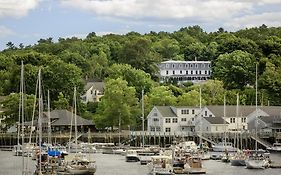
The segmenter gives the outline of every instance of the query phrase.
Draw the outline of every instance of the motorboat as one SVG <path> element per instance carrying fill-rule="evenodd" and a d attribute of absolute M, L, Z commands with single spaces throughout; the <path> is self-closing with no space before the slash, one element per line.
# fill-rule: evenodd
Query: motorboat
<path fill-rule="evenodd" d="M 173 175 L 173 169 L 172 160 L 172 156 L 165 156 L 160 155 L 156 156 L 152 156 L 151 158 L 151 162 L 147 164 L 147 165 L 149 169 L 149 174 L 152 175 Z"/>
<path fill-rule="evenodd" d="M 90 161 L 83 156 L 82 156 L 78 154 L 70 161 L 72 162 L 68 162 L 67 166 L 66 167 L 66 171 L 71 174 L 75 175 L 90 174 L 94 174 L 96 171 L 96 166 L 95 161 Z"/>
<path fill-rule="evenodd" d="M 267 149 L 268 151 L 274 153 L 272 152 L 277 153 L 281 153 L 281 143 L 273 143 L 273 146 L 272 147 L 268 147 Z"/>
<path fill-rule="evenodd" d="M 216 152 L 225 152 L 223 151 L 234 152 L 238 150 L 234 147 L 233 148 L 233 144 L 230 142 L 219 142 L 219 143 L 212 146 L 213 151 Z"/>
<path fill-rule="evenodd" d="M 125 158 L 126 156 L 126 162 L 138 162 L 139 160 L 139 159 L 138 155 L 137 150 L 127 150 L 126 154 Z"/>

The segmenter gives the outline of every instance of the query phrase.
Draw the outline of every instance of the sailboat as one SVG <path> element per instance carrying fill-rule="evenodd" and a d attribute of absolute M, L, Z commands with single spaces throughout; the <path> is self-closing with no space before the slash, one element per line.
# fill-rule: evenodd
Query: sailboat
<path fill-rule="evenodd" d="M 256 107 L 255 111 L 256 115 L 255 120 L 255 138 L 256 136 L 255 143 L 255 150 L 253 154 L 249 156 L 249 157 L 246 161 L 246 167 L 250 169 L 263 169 L 269 166 L 269 160 L 263 156 L 262 152 L 259 152 L 257 148 L 257 124 L 258 126 L 257 120 L 258 116 L 257 101 L 257 68 L 257 64 L 256 66 L 256 100 Z"/>
<path fill-rule="evenodd" d="M 74 158 L 70 161 L 66 167 L 67 172 L 74 175 L 87 174 L 94 174 L 96 171 L 96 166 L 95 161 L 92 161 L 88 160 L 84 154 L 78 154 L 77 149 L 76 147 Z M 73 95 L 74 103 L 74 118 L 75 136 L 75 145 L 78 145 L 77 140 L 78 135 L 77 126 L 77 118 L 76 111 L 77 113 L 76 100 L 76 86 L 74 89 L 74 97 Z"/>
<path fill-rule="evenodd" d="M 246 165 L 245 161 L 247 157 L 246 154 L 243 153 L 242 148 L 242 142 L 240 139 L 240 142 L 241 150 L 237 149 L 236 153 L 231 157 L 230 161 L 232 166 L 244 166 Z M 239 113 L 239 96 L 237 93 L 237 102 L 236 115 L 238 119 Z M 239 147 L 238 144 L 239 136 L 238 138 L 238 134 L 237 132 L 236 138 L 236 144 L 237 148 Z M 237 127 L 237 131 L 238 131 L 238 126 L 235 127 Z M 237 122 L 238 124 L 238 121 Z"/>

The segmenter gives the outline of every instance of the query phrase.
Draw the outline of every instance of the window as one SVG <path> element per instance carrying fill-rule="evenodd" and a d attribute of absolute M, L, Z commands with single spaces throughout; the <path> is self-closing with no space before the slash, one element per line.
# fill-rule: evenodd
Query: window
<path fill-rule="evenodd" d="M 152 114 L 154 115 L 152 116 L 157 116 L 157 112 L 156 112 Z"/>
<path fill-rule="evenodd" d="M 177 123 L 177 118 L 173 118 L 172 121 L 173 123 Z"/>
<path fill-rule="evenodd" d="M 156 131 L 161 131 L 161 129 L 158 125 L 158 127 L 156 127 Z"/>
<path fill-rule="evenodd" d="M 166 118 L 165 121 L 165 123 L 171 123 L 171 119 L 170 118 Z"/>
<path fill-rule="evenodd" d="M 218 126 L 216 126 L 215 130 L 218 131 Z"/>
<path fill-rule="evenodd" d="M 171 128 L 165 128 L 165 132 L 171 132 Z"/>
<path fill-rule="evenodd" d="M 186 122 L 188 120 L 185 118 L 181 118 L 181 119 L 182 122 Z"/>
<path fill-rule="evenodd" d="M 166 71 L 166 75 L 168 75 L 169 71 Z"/>
<path fill-rule="evenodd" d="M 212 117 L 212 114 L 210 114 L 209 117 Z"/>
<path fill-rule="evenodd" d="M 190 64 L 191 69 L 193 66 L 193 64 Z"/>
<path fill-rule="evenodd" d="M 174 68 L 175 66 L 173 63 L 172 67 Z"/>
<path fill-rule="evenodd" d="M 193 74 L 193 71 L 191 69 L 191 74 Z"/>
<path fill-rule="evenodd" d="M 159 118 L 153 118 L 154 123 L 155 122 L 158 122 L 159 120 Z"/>
<path fill-rule="evenodd" d="M 205 69 L 205 74 L 207 74 L 207 71 Z"/>
<path fill-rule="evenodd" d="M 175 74 L 175 71 L 173 69 L 173 74 Z"/>
<path fill-rule="evenodd" d="M 150 131 L 155 131 L 155 127 L 150 127 Z"/>
<path fill-rule="evenodd" d="M 207 111 L 205 111 L 205 116 L 207 116 Z"/>
<path fill-rule="evenodd" d="M 166 68 L 169 68 L 169 64 L 166 64 Z"/>
<path fill-rule="evenodd" d="M 193 108 L 192 113 L 193 114 L 195 114 L 195 110 Z"/>
<path fill-rule="evenodd" d="M 181 114 L 189 114 L 189 110 L 187 109 L 183 109 L 185 110 L 181 110 Z"/>
<path fill-rule="evenodd" d="M 180 74 L 182 74 L 182 70 L 180 70 Z"/>
<path fill-rule="evenodd" d="M 186 74 L 188 74 L 188 71 L 186 71 Z"/>
<path fill-rule="evenodd" d="M 192 121 L 194 121 L 194 118 L 192 118 Z"/>
<path fill-rule="evenodd" d="M 201 74 L 201 70 L 200 69 L 199 74 Z"/>
<path fill-rule="evenodd" d="M 241 122 L 243 123 L 246 123 L 246 118 L 241 118 Z"/>
<path fill-rule="evenodd" d="M 235 123 L 235 118 L 230 118 L 230 123 Z"/>
<path fill-rule="evenodd" d="M 196 69 L 198 66 L 198 64 L 195 64 Z"/>

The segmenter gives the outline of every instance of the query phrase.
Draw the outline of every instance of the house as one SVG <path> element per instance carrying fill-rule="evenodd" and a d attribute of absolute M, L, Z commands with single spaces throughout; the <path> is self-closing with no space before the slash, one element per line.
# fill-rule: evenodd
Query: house
<path fill-rule="evenodd" d="M 199 116 L 196 118 L 195 131 L 205 133 L 211 132 L 214 133 L 222 133 L 228 131 L 228 127 L 229 123 L 225 121 L 222 117 L 202 117 Z"/>
<path fill-rule="evenodd" d="M 248 123 L 249 131 L 255 132 L 255 130 L 259 131 L 260 132 L 266 133 L 281 134 L 281 115 L 277 116 L 260 116 L 256 117 L 256 120 L 252 120 Z"/>
<path fill-rule="evenodd" d="M 87 83 L 84 88 L 85 92 L 81 97 L 82 98 L 82 102 L 86 103 L 91 102 L 98 102 L 100 101 L 102 96 L 103 96 L 104 90 L 105 85 L 104 82 L 87 82 Z"/>
<path fill-rule="evenodd" d="M 241 106 L 229 105 L 225 106 L 216 105 L 212 106 L 205 106 L 202 110 L 202 111 L 201 115 L 204 117 L 222 117 L 228 124 L 228 130 L 231 131 L 236 131 L 247 130 L 248 125 L 247 122 L 249 116 L 254 115 L 255 109 L 256 109 L 255 106 Z M 224 110 L 225 108 L 225 112 Z"/>
<path fill-rule="evenodd" d="M 67 110 L 54 110 L 50 112 L 50 116 L 51 126 L 52 132 L 70 132 L 70 129 L 71 127 L 74 132 L 74 114 L 71 112 Z M 91 131 L 95 131 L 95 126 L 92 120 L 88 120 L 76 115 L 76 120 L 78 132 L 88 132 L 90 128 Z M 48 112 L 44 112 L 42 118 L 42 128 L 43 132 L 47 132 L 48 124 Z M 36 128 L 38 125 L 38 121 L 34 121 L 33 124 Z M 25 125 L 31 126 L 31 121 L 27 122 L 25 122 Z"/>
<path fill-rule="evenodd" d="M 211 76 L 211 62 L 209 61 L 180 61 L 168 60 L 170 61 L 166 61 L 162 62 L 158 65 L 160 77 L 160 81 L 161 83 L 170 81 L 174 81 L 179 83 L 184 82 L 200 82 L 208 80 Z"/>
<path fill-rule="evenodd" d="M 200 107 L 196 107 L 188 106 L 184 107 L 164 106 L 154 106 L 150 113 L 148 114 L 147 119 L 147 130 L 150 131 L 166 132 L 185 131 L 194 131 L 195 123 L 194 124 L 196 115 L 198 115 L 200 111 Z"/>

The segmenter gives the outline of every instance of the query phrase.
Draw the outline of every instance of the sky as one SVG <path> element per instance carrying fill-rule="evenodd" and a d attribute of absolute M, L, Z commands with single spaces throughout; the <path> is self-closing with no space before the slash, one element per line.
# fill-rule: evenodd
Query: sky
<path fill-rule="evenodd" d="M 67 38 L 72 37 L 85 38 L 90 32 L 94 32 L 98 35 L 102 35 L 110 33 L 119 34 L 125 34 L 131 31 L 138 32 L 142 34 L 152 31 L 158 32 L 163 31 L 171 32 L 176 31 L 183 27 L 198 25 L 206 32 L 215 32 L 221 27 L 228 31 L 236 31 L 240 29 L 260 26 L 264 24 L 270 27 L 277 27 L 281 26 L 281 0 L 0 0 L 0 50 L 5 49 L 8 42 L 11 41 L 17 46 L 21 43 L 26 46 L 36 44 L 38 40 L 51 37 L 55 42 L 59 38 Z"/>

